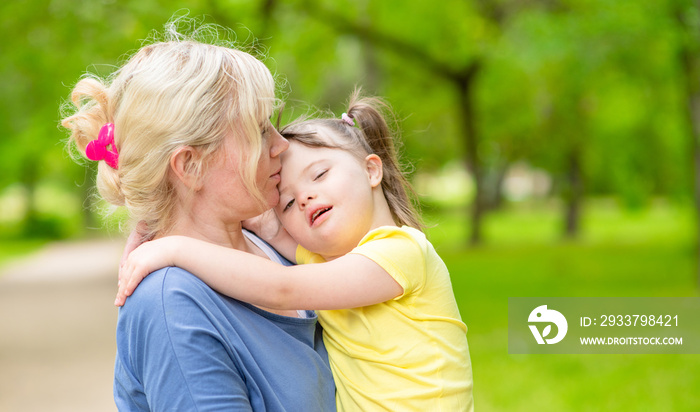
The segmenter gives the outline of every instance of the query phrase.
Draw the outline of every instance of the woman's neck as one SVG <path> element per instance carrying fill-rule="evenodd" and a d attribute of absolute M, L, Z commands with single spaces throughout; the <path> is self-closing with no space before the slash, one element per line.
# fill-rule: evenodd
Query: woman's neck
<path fill-rule="evenodd" d="M 257 255 L 265 258 L 270 259 L 265 252 L 258 247 L 243 234 L 242 226 L 242 222 L 237 222 L 226 224 L 222 222 L 207 222 L 206 219 L 180 219 L 167 233 L 160 237 L 175 235 L 181 235 L 201 240 L 210 243 Z M 255 305 L 266 311 L 289 317 L 298 317 L 297 311 L 293 310 L 277 310 Z"/>
<path fill-rule="evenodd" d="M 221 246 L 248 252 L 250 252 L 247 240 L 243 234 L 241 222 L 230 224 L 225 224 L 222 222 L 216 222 L 196 221 L 188 219 L 182 219 L 176 222 L 168 232 L 163 234 L 163 236 L 180 235 L 197 239 Z"/>

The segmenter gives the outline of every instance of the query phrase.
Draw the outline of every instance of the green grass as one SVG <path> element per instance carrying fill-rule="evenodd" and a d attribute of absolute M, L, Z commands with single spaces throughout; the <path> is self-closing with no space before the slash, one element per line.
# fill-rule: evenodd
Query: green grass
<path fill-rule="evenodd" d="M 477 411 L 700 411 L 700 399 L 692 388 L 700 388 L 700 355 L 509 355 L 507 345 L 507 298 L 522 296 L 698 296 L 697 259 L 695 255 L 695 225 L 692 210 L 658 203 L 643 211 L 632 212 L 621 210 L 612 202 L 596 202 L 587 204 L 581 240 L 561 242 L 559 234 L 560 220 L 555 207 L 519 207 L 489 215 L 484 228 L 486 243 L 473 249 L 462 246 L 466 237 L 466 219 L 458 213 L 446 213 L 426 219 L 439 225 L 427 231 L 451 271 L 454 289 L 462 315 L 469 328 L 468 332 L 475 384 L 474 393 Z"/>
<path fill-rule="evenodd" d="M 455 293 L 463 317 L 469 328 L 468 336 L 473 367 L 476 411 L 700 411 L 700 398 L 695 393 L 700 384 L 700 355 L 509 355 L 507 345 L 507 298 L 522 296 L 698 296 L 695 218 L 692 209 L 657 202 L 647 209 L 636 211 L 621 210 L 613 201 L 598 200 L 588 202 L 584 211 L 581 238 L 575 241 L 562 241 L 560 234 L 562 224 L 558 205 L 550 203 L 520 205 L 487 215 L 484 224 L 484 244 L 475 248 L 465 247 L 468 230 L 466 217 L 459 211 L 446 211 L 425 217 L 428 223 L 437 225 L 428 229 L 428 235 L 450 269 Z M 0 240 L 0 267 L 10 258 L 30 253 L 44 244 L 44 240 Z"/>

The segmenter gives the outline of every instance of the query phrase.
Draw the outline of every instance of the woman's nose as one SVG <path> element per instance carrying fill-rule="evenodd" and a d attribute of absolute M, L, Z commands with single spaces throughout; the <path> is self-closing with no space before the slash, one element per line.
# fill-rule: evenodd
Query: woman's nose
<path fill-rule="evenodd" d="M 289 143 L 287 139 L 280 135 L 280 133 L 275 129 L 274 129 L 272 138 L 273 142 L 270 148 L 270 153 L 271 157 L 276 157 L 288 149 Z"/>

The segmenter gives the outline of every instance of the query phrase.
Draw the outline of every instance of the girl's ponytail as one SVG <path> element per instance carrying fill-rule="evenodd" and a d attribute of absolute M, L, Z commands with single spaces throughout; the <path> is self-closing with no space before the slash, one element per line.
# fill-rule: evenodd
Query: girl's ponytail
<path fill-rule="evenodd" d="M 354 121 L 361 132 L 359 137 L 364 140 L 367 152 L 375 154 L 382 160 L 383 168 L 382 189 L 396 223 L 422 229 L 423 225 L 416 207 L 413 201 L 416 197 L 414 190 L 403 173 L 394 139 L 394 135 L 386 119 L 394 117 L 389 105 L 381 99 L 376 97 L 362 97 L 360 89 L 356 89 L 351 96 L 348 107 L 347 116 Z"/>

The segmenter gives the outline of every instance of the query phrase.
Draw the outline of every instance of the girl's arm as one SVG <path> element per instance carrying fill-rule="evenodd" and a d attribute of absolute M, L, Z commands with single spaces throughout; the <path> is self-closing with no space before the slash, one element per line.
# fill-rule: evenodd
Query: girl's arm
<path fill-rule="evenodd" d="M 403 289 L 384 269 L 369 258 L 356 254 L 349 254 L 326 263 L 292 266 L 286 267 L 252 254 L 181 236 L 171 236 L 144 243 L 132 252 L 123 268 L 123 277 L 115 303 L 121 306 L 141 280 L 152 271 L 167 266 L 178 266 L 196 275 L 216 291 L 242 301 L 273 309 L 344 309 L 366 306 L 390 300 L 402 294 Z"/>

